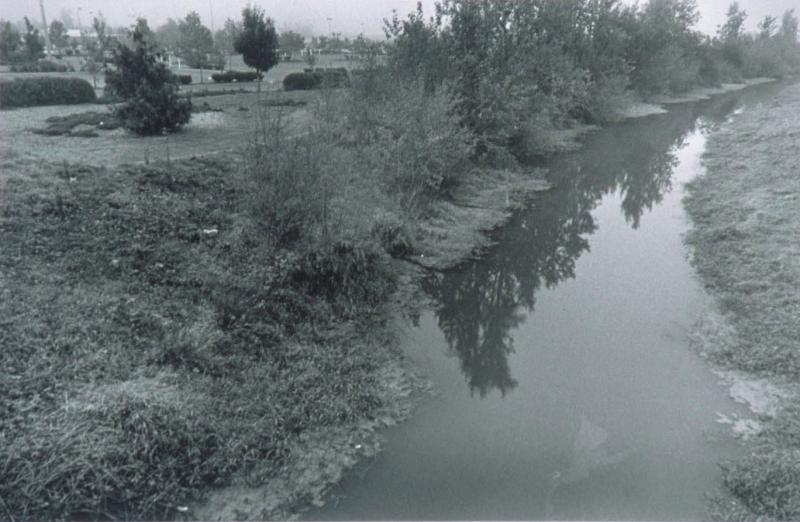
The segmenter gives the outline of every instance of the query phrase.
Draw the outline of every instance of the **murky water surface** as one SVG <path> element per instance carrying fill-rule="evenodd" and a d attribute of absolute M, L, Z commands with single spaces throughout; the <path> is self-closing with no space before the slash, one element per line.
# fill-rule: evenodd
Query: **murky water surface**
<path fill-rule="evenodd" d="M 388 432 L 384 451 L 341 483 L 325 508 L 306 514 L 311 519 L 695 519 L 707 518 L 705 495 L 720 488 L 719 460 L 736 454 L 739 445 L 717 421 L 717 414 L 739 411 L 715 377 L 689 347 L 688 333 L 708 300 L 692 270 L 682 238 L 688 225 L 681 203 L 684 183 L 699 173 L 706 135 L 720 122 L 752 104 L 769 99 L 773 86 L 675 108 L 668 114 L 616 125 L 589 138 L 583 151 L 554 158 L 550 166 L 557 189 L 543 197 L 498 234 L 499 245 L 483 260 L 431 279 L 426 288 L 437 304 L 406 332 L 405 351 L 430 375 L 438 396 L 423 403 L 411 421 Z"/>

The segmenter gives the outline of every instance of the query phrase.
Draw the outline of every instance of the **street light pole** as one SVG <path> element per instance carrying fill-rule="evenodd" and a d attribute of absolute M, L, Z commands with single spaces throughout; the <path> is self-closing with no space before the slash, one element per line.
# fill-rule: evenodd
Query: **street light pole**
<path fill-rule="evenodd" d="M 44 0 L 39 0 L 44 35 L 47 54 L 50 54 L 51 50 L 51 44 L 49 36 L 49 29 L 48 27 L 45 13 Z"/>

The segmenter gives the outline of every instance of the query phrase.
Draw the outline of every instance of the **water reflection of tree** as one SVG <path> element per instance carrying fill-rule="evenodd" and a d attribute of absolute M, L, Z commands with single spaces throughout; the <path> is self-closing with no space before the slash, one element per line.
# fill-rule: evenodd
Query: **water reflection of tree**
<path fill-rule="evenodd" d="M 631 227 L 638 228 L 644 212 L 658 203 L 671 188 L 671 175 L 678 161 L 676 153 L 684 144 L 687 135 L 694 130 L 701 108 L 688 106 L 654 120 L 623 124 L 592 137 L 582 151 L 559 158 L 549 165 L 557 188 L 538 200 L 530 210 L 516 216 L 498 235 L 498 246 L 482 261 L 468 263 L 459 269 L 430 277 L 424 287 L 434 300 L 439 325 L 446 337 L 451 352 L 457 356 L 471 392 L 484 397 L 494 388 L 504 396 L 518 384 L 511 375 L 508 357 L 514 350 L 513 332 L 534 308 L 536 291 L 575 277 L 576 260 L 589 249 L 588 237 L 597 230 L 591 213 L 605 194 L 620 190 L 622 211 Z M 716 120 L 729 112 L 732 107 L 703 107 Z"/>

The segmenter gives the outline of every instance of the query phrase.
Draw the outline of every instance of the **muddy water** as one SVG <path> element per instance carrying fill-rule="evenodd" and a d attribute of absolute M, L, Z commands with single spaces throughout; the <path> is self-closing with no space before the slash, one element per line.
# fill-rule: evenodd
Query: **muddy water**
<path fill-rule="evenodd" d="M 429 279 L 426 289 L 436 304 L 405 332 L 404 349 L 430 376 L 438 395 L 423 403 L 411 421 L 388 432 L 384 451 L 351 474 L 334 492 L 325 508 L 306 514 L 312 519 L 705 519 L 708 495 L 720 489 L 719 461 L 736 454 L 740 447 L 716 418 L 740 411 L 704 364 L 690 349 L 688 336 L 707 299 L 690 266 L 682 239 L 688 223 L 681 205 L 684 183 L 699 173 L 706 136 L 721 121 L 768 97 L 775 87 L 764 87 L 702 103 L 676 107 L 668 114 L 620 124 L 591 136 L 582 152 L 556 157 L 550 166 L 556 188 L 498 233 L 498 246 L 483 260 Z"/>

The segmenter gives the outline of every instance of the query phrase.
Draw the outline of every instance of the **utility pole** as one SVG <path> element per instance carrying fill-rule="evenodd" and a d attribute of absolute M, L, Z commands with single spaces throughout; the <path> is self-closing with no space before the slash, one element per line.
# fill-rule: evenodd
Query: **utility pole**
<path fill-rule="evenodd" d="M 47 24 L 47 21 L 45 13 L 44 0 L 39 0 L 42 22 L 44 29 L 43 28 L 44 36 L 45 40 L 46 52 L 49 55 L 51 51 L 51 47 L 49 35 L 49 28 Z"/>
<path fill-rule="evenodd" d="M 210 28 L 213 35 L 214 30 L 214 26 L 213 7 L 213 0 L 209 0 L 210 21 Z"/>

